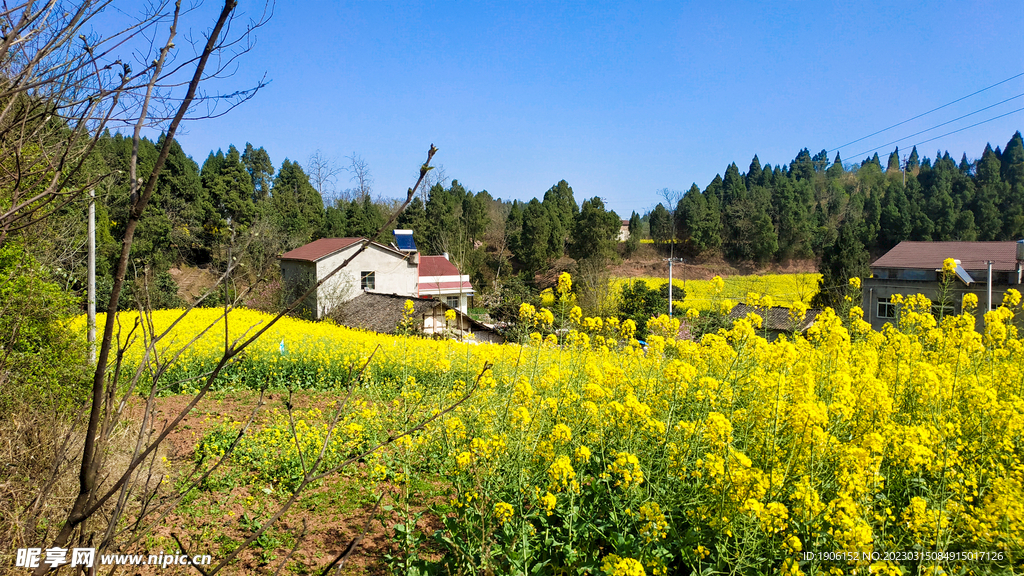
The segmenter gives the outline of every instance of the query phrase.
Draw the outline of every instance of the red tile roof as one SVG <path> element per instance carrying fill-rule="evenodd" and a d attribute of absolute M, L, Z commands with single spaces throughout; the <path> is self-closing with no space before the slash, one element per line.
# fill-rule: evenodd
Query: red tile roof
<path fill-rule="evenodd" d="M 871 268 L 940 269 L 944 260 L 949 257 L 960 260 L 962 267 L 967 270 L 982 270 L 987 268 L 987 261 L 993 261 L 993 270 L 1008 271 L 1017 271 L 1016 246 L 1015 241 L 991 242 L 939 242 L 903 241 L 871 264 Z"/>
<path fill-rule="evenodd" d="M 317 240 L 285 253 L 279 257 L 283 260 L 297 260 L 315 262 L 323 258 L 341 250 L 363 239 L 355 237 L 348 237 L 344 238 L 325 238 Z"/>
<path fill-rule="evenodd" d="M 461 273 L 456 266 L 443 256 L 425 256 L 421 255 L 419 265 L 419 277 L 432 276 L 460 276 Z"/>
<path fill-rule="evenodd" d="M 473 288 L 468 278 L 464 279 L 462 274 L 455 265 L 443 256 L 421 256 L 418 269 L 420 294 L 435 291 L 457 293 L 473 293 Z"/>

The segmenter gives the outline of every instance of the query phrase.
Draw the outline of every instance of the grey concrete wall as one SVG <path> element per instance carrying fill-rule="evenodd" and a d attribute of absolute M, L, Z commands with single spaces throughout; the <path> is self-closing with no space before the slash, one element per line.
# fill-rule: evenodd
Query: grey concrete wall
<path fill-rule="evenodd" d="M 896 319 L 879 318 L 877 314 L 878 310 L 878 299 L 890 298 L 898 293 L 905 297 L 922 294 L 930 299 L 933 304 L 938 304 L 939 294 L 939 284 L 935 282 L 868 278 L 862 280 L 862 301 L 861 305 L 865 312 L 865 318 L 875 330 L 881 330 L 884 325 Z M 978 297 L 978 308 L 975 315 L 977 319 L 976 326 L 979 330 L 983 327 L 982 319 L 987 307 L 987 286 L 982 283 L 974 283 L 970 287 L 956 281 L 947 296 L 947 302 L 953 306 L 954 314 L 961 314 L 964 294 L 972 293 Z M 993 308 L 997 307 L 1002 300 L 1003 294 L 1007 289 L 1016 286 L 993 286 Z"/>

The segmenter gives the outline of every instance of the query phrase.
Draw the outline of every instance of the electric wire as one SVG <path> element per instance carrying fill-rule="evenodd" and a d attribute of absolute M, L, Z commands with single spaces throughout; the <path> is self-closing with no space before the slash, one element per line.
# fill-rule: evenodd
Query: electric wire
<path fill-rule="evenodd" d="M 960 120 L 1018 98 L 1024 96 L 1024 92 L 1017 95 L 986 107 L 969 113 L 948 121 L 893 141 L 865 151 L 850 155 L 851 158 L 856 158 L 863 154 L 867 154 L 914 137 Z"/>
<path fill-rule="evenodd" d="M 928 111 L 858 139 L 852 141 L 828 151 L 829 153 L 834 152 L 852 144 L 856 143 L 922 117 L 983 92 L 1022 76 L 1024 76 L 1024 71 L 1004 80 L 957 99 Z"/>
<path fill-rule="evenodd" d="M 1018 112 L 1024 111 L 1024 107 L 1017 109 L 971 125 L 947 133 L 921 142 L 914 146 L 918 146 L 949 135 L 990 122 L 995 120 Z"/>

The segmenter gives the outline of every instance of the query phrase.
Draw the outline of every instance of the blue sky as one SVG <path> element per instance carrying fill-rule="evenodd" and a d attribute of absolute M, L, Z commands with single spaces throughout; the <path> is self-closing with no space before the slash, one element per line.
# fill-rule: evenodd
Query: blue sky
<path fill-rule="evenodd" d="M 530 199 L 566 178 L 579 201 L 598 195 L 624 217 L 655 205 L 661 188 L 686 190 L 694 181 L 702 188 L 734 160 L 744 172 L 755 152 L 763 164 L 788 163 L 801 148 L 829 150 L 1023 72 L 1024 4 L 1013 2 L 889 2 L 782 2 L 500 3 L 281 2 L 233 77 L 214 87 L 228 93 L 266 76 L 272 82 L 251 101 L 221 118 L 192 123 L 178 140 L 200 165 L 210 150 L 248 143 L 267 149 L 276 167 L 287 157 L 303 164 L 316 149 L 343 164 L 354 151 L 370 165 L 376 194 L 398 197 L 411 185 L 430 143 L 441 149 L 434 161 L 470 190 L 488 190 L 494 197 Z M 995 88 L 894 129 L 841 149 L 843 159 L 1023 93 L 1024 75 Z M 1024 129 L 1024 111 L 921 145 L 921 155 L 934 156 L 936 148 L 978 157 L 987 141 L 1003 147 L 1015 130 Z M 917 142 L 1023 107 L 1024 96 L 898 144 L 905 153 Z M 884 160 L 894 146 L 878 150 Z"/>

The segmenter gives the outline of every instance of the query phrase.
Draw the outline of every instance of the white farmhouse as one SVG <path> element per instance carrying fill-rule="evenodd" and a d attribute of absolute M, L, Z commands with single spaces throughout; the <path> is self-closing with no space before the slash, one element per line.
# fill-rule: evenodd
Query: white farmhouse
<path fill-rule="evenodd" d="M 400 241 L 402 247 L 388 246 L 362 238 L 350 237 L 320 239 L 280 255 L 282 279 L 290 294 L 296 297 L 310 286 L 324 278 L 357 252 L 362 245 L 367 244 L 366 249 L 352 260 L 347 267 L 329 278 L 308 300 L 305 307 L 308 315 L 316 319 L 323 317 L 339 304 L 348 301 L 365 292 L 416 297 L 433 297 L 465 314 L 468 309 L 468 299 L 474 292 L 468 276 L 461 274 L 457 267 L 445 256 L 424 256 Z M 396 231 L 396 238 L 401 238 L 403 231 Z"/>

